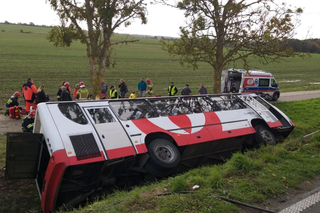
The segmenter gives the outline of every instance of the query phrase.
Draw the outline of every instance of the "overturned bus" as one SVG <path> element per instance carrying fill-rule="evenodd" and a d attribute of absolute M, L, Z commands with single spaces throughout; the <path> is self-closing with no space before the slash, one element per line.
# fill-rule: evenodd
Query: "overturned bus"
<path fill-rule="evenodd" d="M 226 95 L 216 95 L 167 97 L 108 100 L 73 102 L 62 102 L 42 103 L 38 105 L 33 133 L 7 133 L 6 179 L 35 179 L 41 200 L 41 205 L 43 212 L 50 212 L 63 205 L 76 205 L 83 201 L 88 196 L 105 186 L 121 185 L 135 178 L 143 179 L 144 176 L 163 177 L 205 164 L 211 163 L 220 158 L 230 156 L 233 151 L 240 150 L 244 145 L 267 144 L 274 144 L 285 139 L 294 128 L 294 124 L 282 111 L 254 94 L 239 95 L 230 94 Z"/>

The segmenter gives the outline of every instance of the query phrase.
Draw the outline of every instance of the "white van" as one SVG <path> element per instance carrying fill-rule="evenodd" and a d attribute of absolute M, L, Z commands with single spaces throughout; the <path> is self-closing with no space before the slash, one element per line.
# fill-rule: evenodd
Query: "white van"
<path fill-rule="evenodd" d="M 43 212 L 51 212 L 63 205 L 74 206 L 85 200 L 88 196 L 105 186 L 109 187 L 125 185 L 129 185 L 136 180 L 145 180 L 151 176 L 163 177 L 206 163 L 214 163 L 218 158 L 231 156 L 232 152 L 240 150 L 244 145 L 273 144 L 283 140 L 290 134 L 294 127 L 293 122 L 281 111 L 256 95 L 207 95 L 108 100 L 73 102 L 64 102 L 40 103 L 37 108 L 33 133 L 7 133 L 6 179 L 35 179 L 41 200 L 41 205 Z"/>
<path fill-rule="evenodd" d="M 280 91 L 277 83 L 275 79 L 271 73 L 266 71 L 258 70 L 250 70 L 246 71 L 242 69 L 235 69 L 233 68 L 226 71 L 223 71 L 222 75 L 221 84 L 221 93 L 230 93 L 231 88 L 233 84 L 235 84 L 237 93 L 254 93 L 259 95 L 267 100 L 271 100 L 276 101 L 280 96 Z"/>

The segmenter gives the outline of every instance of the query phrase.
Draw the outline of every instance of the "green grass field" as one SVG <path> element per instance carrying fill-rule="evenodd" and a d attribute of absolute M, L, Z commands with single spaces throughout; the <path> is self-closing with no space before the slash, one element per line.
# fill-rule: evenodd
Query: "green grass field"
<path fill-rule="evenodd" d="M 50 96 L 52 100 L 55 100 L 55 95 L 62 82 L 66 80 L 72 85 L 84 80 L 90 90 L 91 86 L 89 83 L 89 64 L 85 50 L 85 46 L 79 43 L 75 43 L 69 48 L 65 48 L 55 47 L 46 40 L 46 33 L 51 29 L 44 27 L 33 27 L 18 25 L 12 25 L 0 24 L 0 69 L 1 79 L 0 90 L 2 91 L 0 95 L 0 102 L 4 103 L 16 90 L 20 90 L 22 85 L 28 77 L 32 77 L 36 86 L 45 85 L 46 91 Z M 171 81 L 174 81 L 176 86 L 181 90 L 187 82 L 195 95 L 201 82 L 205 83 L 209 91 L 212 91 L 213 85 L 213 70 L 208 64 L 200 64 L 198 70 L 186 67 L 182 67 L 168 56 L 167 52 L 163 51 L 157 39 L 138 38 L 140 42 L 132 43 L 125 45 L 118 45 L 114 46 L 117 63 L 116 67 L 106 71 L 104 78 L 108 85 L 118 85 L 120 79 L 124 79 L 128 86 L 129 92 L 137 90 L 137 84 L 141 77 L 149 78 L 153 81 L 155 94 L 166 95 L 167 87 Z M 271 71 L 276 78 L 282 91 L 320 89 L 320 75 L 318 75 L 320 67 L 320 55 L 312 55 L 312 57 L 307 59 L 295 58 L 290 58 L 285 62 L 266 65 L 260 65 L 256 59 L 251 59 L 253 68 Z M 128 36 L 120 35 L 116 34 L 112 41 L 118 41 Z M 229 65 L 233 67 L 241 68 L 241 65 Z M 20 30 L 31 33 L 21 33 Z M 137 38 L 127 37 L 128 40 Z"/>

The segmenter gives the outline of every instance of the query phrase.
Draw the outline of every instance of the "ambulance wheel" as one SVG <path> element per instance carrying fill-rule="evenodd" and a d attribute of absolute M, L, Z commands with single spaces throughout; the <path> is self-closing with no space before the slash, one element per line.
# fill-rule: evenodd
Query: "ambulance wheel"
<path fill-rule="evenodd" d="M 277 101 L 279 97 L 279 95 L 280 94 L 277 93 L 273 94 L 273 98 L 272 96 L 273 100 L 273 101 Z"/>
<path fill-rule="evenodd" d="M 255 127 L 256 133 L 254 134 L 254 138 L 258 145 L 262 144 L 267 145 L 275 145 L 276 143 L 276 139 L 274 135 L 268 127 L 264 125 L 258 125 Z"/>
<path fill-rule="evenodd" d="M 172 143 L 169 141 L 165 139 L 155 139 L 149 144 L 148 149 L 148 153 L 150 157 L 148 161 L 153 162 L 150 164 L 153 164 L 165 169 L 172 169 L 176 167 L 179 164 L 180 160 L 180 153 L 176 146 Z"/>

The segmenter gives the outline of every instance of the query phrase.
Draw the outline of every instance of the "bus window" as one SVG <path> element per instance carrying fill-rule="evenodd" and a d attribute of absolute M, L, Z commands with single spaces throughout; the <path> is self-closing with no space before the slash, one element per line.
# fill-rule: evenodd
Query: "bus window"
<path fill-rule="evenodd" d="M 167 97 L 169 98 L 151 99 L 148 100 L 155 109 L 159 115 L 163 117 L 168 116 L 178 115 L 185 114 L 191 114 L 193 113 L 189 105 L 181 100 L 180 98 L 176 97 Z"/>
<path fill-rule="evenodd" d="M 111 101 L 109 102 L 115 113 L 120 119 L 124 121 L 128 120 L 132 120 L 146 118 L 158 117 L 159 116 L 151 106 L 144 100 L 122 100 L 120 101 Z"/>

